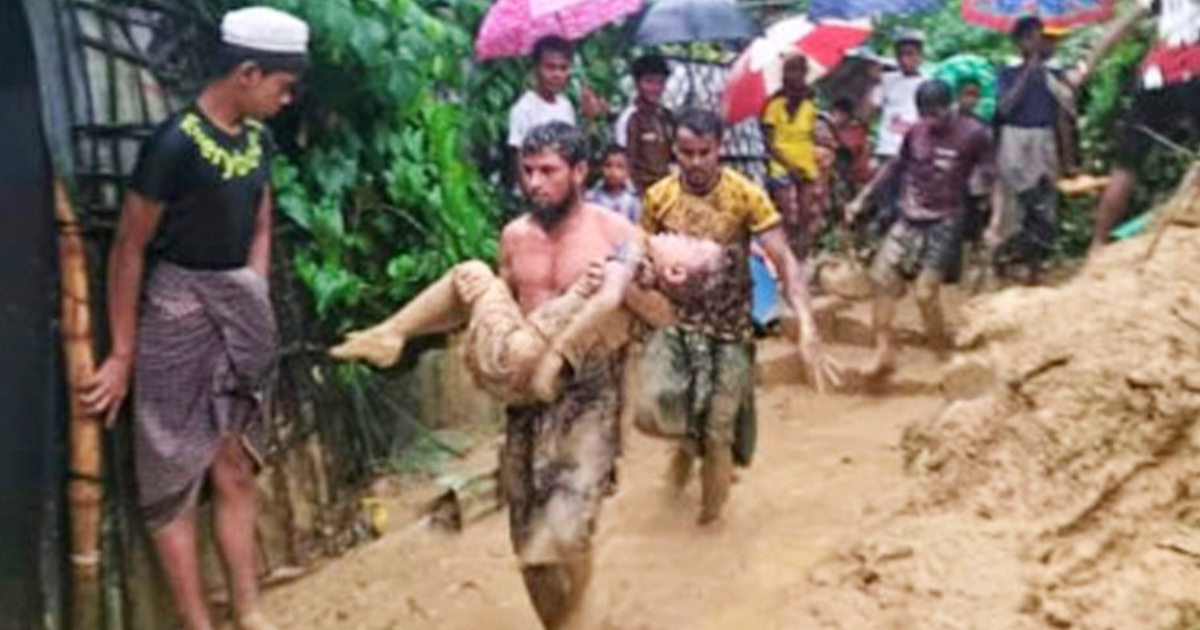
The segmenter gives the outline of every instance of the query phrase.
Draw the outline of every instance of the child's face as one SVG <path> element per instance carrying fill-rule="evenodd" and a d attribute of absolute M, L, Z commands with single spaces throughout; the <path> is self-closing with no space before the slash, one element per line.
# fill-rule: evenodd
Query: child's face
<path fill-rule="evenodd" d="M 695 274 L 716 270 L 720 263 L 722 250 L 720 246 L 711 241 L 677 234 L 657 234 L 649 237 L 647 244 L 648 252 L 661 279 L 671 285 L 681 285 L 690 277 Z"/>
<path fill-rule="evenodd" d="M 980 100 L 980 90 L 978 86 L 969 84 L 963 86 L 960 91 L 958 101 L 959 111 L 965 114 L 969 114 L 973 113 Z"/>
<path fill-rule="evenodd" d="M 849 123 L 850 119 L 849 112 L 839 108 L 833 108 L 830 113 L 834 125 L 838 127 L 842 127 Z"/>
<path fill-rule="evenodd" d="M 622 153 L 615 153 L 606 157 L 603 164 L 603 179 L 605 187 L 611 189 L 615 189 L 624 188 L 628 182 L 628 166 L 626 156 Z"/>
<path fill-rule="evenodd" d="M 636 83 L 639 98 L 648 104 L 653 105 L 660 105 L 664 94 L 667 77 L 660 75 L 655 75 L 651 74 L 638 78 Z"/>
<path fill-rule="evenodd" d="M 913 75 L 917 73 L 923 61 L 923 47 L 915 43 L 906 42 L 898 46 L 897 51 L 897 62 L 902 73 L 906 75 Z"/>
<path fill-rule="evenodd" d="M 565 90 L 571 74 L 571 59 L 563 53 L 550 51 L 543 54 L 536 67 L 536 78 L 540 90 L 548 93 L 557 95 Z"/>

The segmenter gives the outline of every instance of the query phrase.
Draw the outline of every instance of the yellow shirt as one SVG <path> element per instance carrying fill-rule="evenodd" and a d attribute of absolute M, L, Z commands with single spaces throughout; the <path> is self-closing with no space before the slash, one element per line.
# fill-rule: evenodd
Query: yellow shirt
<path fill-rule="evenodd" d="M 645 195 L 641 225 L 647 233 L 673 232 L 712 240 L 723 245 L 748 244 L 750 237 L 778 225 L 782 219 L 765 191 L 759 186 L 738 172 L 725 168 L 722 172 L 716 186 L 706 194 L 701 196 L 685 191 L 679 174 L 668 176 L 649 188 Z"/>
<path fill-rule="evenodd" d="M 771 98 L 762 114 L 762 124 L 772 129 L 774 148 L 783 156 L 809 180 L 816 180 L 818 173 L 814 136 L 817 118 L 817 110 L 812 99 L 804 99 L 793 116 L 788 116 L 786 95 L 778 95 Z M 771 159 L 767 173 L 773 178 L 788 175 L 788 169 L 781 163 Z"/>

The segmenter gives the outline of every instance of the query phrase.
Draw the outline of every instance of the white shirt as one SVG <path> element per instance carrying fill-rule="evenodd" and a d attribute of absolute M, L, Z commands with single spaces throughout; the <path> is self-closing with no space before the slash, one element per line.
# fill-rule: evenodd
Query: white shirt
<path fill-rule="evenodd" d="M 572 125 L 576 124 L 575 112 L 572 104 L 566 97 L 560 94 L 556 96 L 554 102 L 548 102 L 535 92 L 531 90 L 525 92 L 512 108 L 509 114 L 509 122 L 508 145 L 514 148 L 520 147 L 529 131 L 538 126 L 553 121 L 561 121 Z"/>
<path fill-rule="evenodd" d="M 899 154 L 905 132 L 920 120 L 916 102 L 916 94 L 919 87 L 926 79 L 922 72 L 909 77 L 897 71 L 884 73 L 879 84 L 872 95 L 873 102 L 881 111 L 878 137 L 874 153 L 879 156 L 893 157 Z"/>
<path fill-rule="evenodd" d="M 628 134 L 628 126 L 631 117 L 636 110 L 636 104 L 630 104 L 619 115 L 614 125 L 613 134 L 615 144 L 623 148 L 627 148 Z"/>

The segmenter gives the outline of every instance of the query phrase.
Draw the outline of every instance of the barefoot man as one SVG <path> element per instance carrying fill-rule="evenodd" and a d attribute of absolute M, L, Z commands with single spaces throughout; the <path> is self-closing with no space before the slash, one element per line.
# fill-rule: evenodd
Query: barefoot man
<path fill-rule="evenodd" d="M 778 214 L 765 191 L 740 174 L 719 164 L 724 125 L 716 112 L 690 108 L 676 117 L 675 152 L 681 172 L 663 179 L 647 191 L 641 226 L 650 234 L 672 232 L 710 240 L 740 249 L 738 264 L 689 303 L 675 304 L 680 325 L 657 331 L 646 344 L 642 375 L 642 392 L 637 411 L 638 427 L 650 433 L 681 441 L 672 464 L 672 479 L 680 490 L 689 479 L 696 459 L 701 459 L 702 495 L 701 524 L 717 520 L 728 495 L 735 459 L 735 435 L 740 435 L 737 461 L 748 464 L 754 424 L 752 397 L 753 346 L 750 313 L 749 251 L 752 237 L 756 236 L 782 277 L 785 298 L 800 319 L 800 350 L 819 388 L 838 377 L 832 365 L 824 361 L 800 263 L 793 255 Z"/>
<path fill-rule="evenodd" d="M 890 177 L 899 176 L 901 187 L 900 216 L 890 229 L 873 262 L 871 273 L 874 296 L 873 324 L 877 352 L 866 373 L 873 376 L 884 375 L 894 368 L 894 345 L 892 325 L 898 300 L 903 296 L 907 282 L 916 281 L 915 295 L 930 343 L 939 352 L 948 351 L 949 345 L 940 299 L 940 287 L 956 256 L 956 250 L 962 237 L 967 185 L 973 171 L 978 169 L 985 185 L 990 185 L 993 178 L 993 147 L 989 129 L 972 117 L 955 113 L 951 88 L 944 82 L 932 79 L 918 87 L 916 98 L 921 119 L 904 137 L 899 156 L 884 168 L 847 208 L 848 221 L 853 221 L 875 189 Z"/>
<path fill-rule="evenodd" d="M 195 102 L 160 125 L 142 148 L 120 218 L 110 261 L 108 287 L 112 349 L 81 397 L 89 411 L 114 419 L 126 396 L 131 375 L 137 383 L 134 404 L 135 459 L 140 509 L 152 534 L 185 629 L 212 630 L 201 581 L 196 535 L 196 503 L 203 490 L 210 487 L 215 498 L 215 529 L 218 546 L 229 580 L 237 626 L 243 630 L 272 630 L 259 609 L 255 541 L 257 447 L 262 439 L 261 386 L 273 362 L 275 330 L 267 283 L 272 205 L 268 185 L 273 144 L 261 122 L 291 102 L 291 89 L 307 65 L 308 26 L 303 21 L 273 9 L 256 7 L 227 13 L 222 23 L 222 46 L 213 61 L 215 74 Z"/>

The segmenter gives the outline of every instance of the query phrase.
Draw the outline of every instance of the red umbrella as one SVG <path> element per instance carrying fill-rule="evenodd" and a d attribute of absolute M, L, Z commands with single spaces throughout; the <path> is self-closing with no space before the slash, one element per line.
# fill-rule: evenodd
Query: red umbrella
<path fill-rule="evenodd" d="M 808 81 L 816 81 L 838 66 L 847 51 L 863 44 L 871 34 L 872 28 L 869 20 L 830 20 L 813 23 L 802 15 L 778 22 L 768 28 L 765 36 L 755 40 L 734 63 L 722 96 L 722 106 L 725 117 L 731 124 L 758 115 L 769 98 L 782 87 L 782 72 L 784 59 L 791 54 L 801 54 L 808 58 Z"/>
<path fill-rule="evenodd" d="M 571 40 L 579 39 L 606 25 L 617 21 L 640 10 L 645 0 L 499 0 L 489 8 L 482 22 L 475 44 L 476 58 L 480 60 L 522 56 L 530 53 L 535 42 L 544 36 L 555 35 Z"/>

